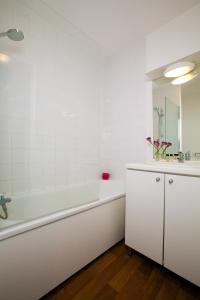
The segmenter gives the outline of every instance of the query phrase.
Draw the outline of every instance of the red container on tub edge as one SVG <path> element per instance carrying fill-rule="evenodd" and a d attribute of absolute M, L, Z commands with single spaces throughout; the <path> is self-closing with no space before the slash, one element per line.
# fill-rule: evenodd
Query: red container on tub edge
<path fill-rule="evenodd" d="M 102 180 L 109 180 L 110 178 L 110 174 L 108 170 L 104 170 L 101 175 Z"/>

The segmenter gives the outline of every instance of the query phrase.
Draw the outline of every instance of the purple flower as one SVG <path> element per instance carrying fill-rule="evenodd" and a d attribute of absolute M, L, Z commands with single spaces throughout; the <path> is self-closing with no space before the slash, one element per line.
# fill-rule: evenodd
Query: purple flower
<path fill-rule="evenodd" d="M 151 137 L 147 137 L 146 140 L 152 145 L 155 150 L 155 155 L 159 155 L 159 153 L 162 149 L 162 155 L 164 156 L 166 153 L 166 149 L 172 145 L 172 143 L 171 142 L 161 141 L 159 139 L 152 141 Z"/>
<path fill-rule="evenodd" d="M 166 141 L 162 141 L 161 145 L 164 146 L 166 146 L 168 143 Z"/>
<path fill-rule="evenodd" d="M 158 148 L 160 145 L 160 141 L 158 140 L 156 140 L 153 142 L 154 146 Z"/>
<path fill-rule="evenodd" d="M 147 137 L 146 140 L 151 143 L 151 137 Z"/>
<path fill-rule="evenodd" d="M 172 144 L 171 142 L 167 142 L 166 147 L 167 148 L 173 145 Z"/>
<path fill-rule="evenodd" d="M 164 144 L 162 153 L 164 156 L 168 147 L 172 146 L 172 143 L 170 142 L 164 142 L 166 144 Z"/>
<path fill-rule="evenodd" d="M 152 146 L 153 144 L 153 146 L 156 150 L 160 150 L 163 149 L 163 151 L 164 151 L 173 144 L 171 142 L 161 141 L 159 139 L 152 141 L 152 138 L 151 137 L 147 137 L 146 139 Z"/>

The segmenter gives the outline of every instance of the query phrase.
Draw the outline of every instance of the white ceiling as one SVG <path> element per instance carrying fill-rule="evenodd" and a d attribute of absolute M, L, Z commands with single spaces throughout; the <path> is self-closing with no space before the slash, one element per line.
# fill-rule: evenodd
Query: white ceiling
<path fill-rule="evenodd" d="M 42 0 L 59 14 L 63 16 L 77 28 L 84 32 L 99 44 L 106 55 L 111 55 L 136 38 L 146 35 L 157 29 L 174 18 L 180 15 L 193 6 L 200 3 L 200 0 Z"/>

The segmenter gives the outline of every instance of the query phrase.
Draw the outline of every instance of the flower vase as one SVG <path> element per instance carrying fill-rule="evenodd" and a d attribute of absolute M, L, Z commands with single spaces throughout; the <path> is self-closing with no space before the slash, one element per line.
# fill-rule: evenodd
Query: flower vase
<path fill-rule="evenodd" d="M 161 157 L 162 155 L 162 159 L 165 160 L 166 160 L 166 151 L 163 151 Z"/>
<path fill-rule="evenodd" d="M 156 150 L 154 156 L 155 160 L 158 161 L 160 160 L 160 154 L 159 150 Z"/>

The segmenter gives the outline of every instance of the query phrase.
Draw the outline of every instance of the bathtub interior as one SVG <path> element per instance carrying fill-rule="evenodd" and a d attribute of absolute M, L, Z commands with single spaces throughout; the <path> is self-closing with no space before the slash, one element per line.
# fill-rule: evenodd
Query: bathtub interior
<path fill-rule="evenodd" d="M 19 197 L 13 197 L 11 202 L 7 204 L 8 212 L 8 219 L 4 220 L 0 219 L 0 231 L 1 231 L 10 226 L 20 223 L 26 222 L 30 220 L 54 213 L 60 211 L 82 206 L 101 199 L 107 199 L 118 196 L 124 194 L 124 185 L 122 181 L 112 180 L 107 181 L 96 181 L 88 184 L 75 186 L 71 186 L 67 188 L 60 190 L 50 192 L 46 192 L 30 195 Z"/>

